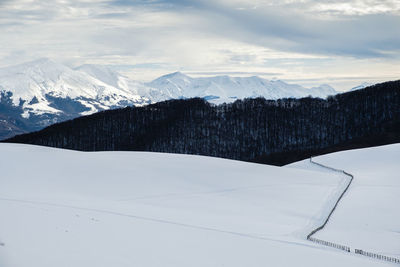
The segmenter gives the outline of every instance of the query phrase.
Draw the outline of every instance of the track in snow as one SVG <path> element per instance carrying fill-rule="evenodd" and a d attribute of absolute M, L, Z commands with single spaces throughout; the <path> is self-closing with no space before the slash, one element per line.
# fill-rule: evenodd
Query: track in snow
<path fill-rule="evenodd" d="M 112 215 L 132 218 L 132 219 L 148 221 L 165 224 L 168 224 L 187 228 L 191 228 L 200 230 L 216 232 L 248 238 L 252 239 L 265 240 L 286 244 L 294 245 L 298 245 L 308 247 L 312 247 L 304 243 L 292 241 L 287 241 L 276 239 L 255 235 L 244 233 L 232 231 L 221 229 L 198 225 L 189 224 L 180 222 L 162 219 L 158 218 L 148 217 L 137 215 L 129 214 L 108 210 L 99 209 L 82 207 L 69 205 L 57 204 L 52 203 L 35 201 L 16 199 L 4 198 L 0 198 L 0 201 L 7 201 L 25 204 L 29 204 L 51 206 L 61 208 L 67 208 L 108 214 Z"/>

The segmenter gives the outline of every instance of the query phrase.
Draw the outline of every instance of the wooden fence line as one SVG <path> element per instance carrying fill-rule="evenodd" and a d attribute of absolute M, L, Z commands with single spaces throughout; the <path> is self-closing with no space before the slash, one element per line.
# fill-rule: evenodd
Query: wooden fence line
<path fill-rule="evenodd" d="M 400 259 L 383 255 L 370 252 L 367 252 L 360 249 L 355 249 L 355 253 L 358 254 L 373 258 L 390 262 L 399 263 L 400 263 Z"/>
<path fill-rule="evenodd" d="M 328 246 L 339 249 L 343 250 L 347 252 L 351 252 L 351 251 L 350 247 L 343 245 L 338 244 L 331 242 L 330 242 L 323 240 L 311 237 L 307 239 L 313 242 L 327 246 Z"/>
<path fill-rule="evenodd" d="M 349 182 L 344 190 L 337 200 L 334 206 L 327 217 L 323 224 L 312 231 L 307 235 L 307 239 L 308 239 L 317 232 L 324 228 L 337 206 L 339 202 L 348 189 L 353 180 L 354 176 L 342 170 L 336 169 L 313 161 L 312 158 L 313 157 L 310 157 L 310 161 L 311 163 L 321 167 L 329 169 L 336 172 L 340 172 L 351 178 L 350 179 Z"/>
<path fill-rule="evenodd" d="M 314 234 L 324 228 L 338 204 L 341 199 L 348 189 L 354 178 L 353 174 L 348 173 L 343 170 L 333 168 L 316 162 L 312 160 L 312 157 L 310 157 L 310 162 L 316 165 L 336 172 L 340 172 L 349 177 L 350 179 L 348 184 L 336 202 L 333 208 L 326 219 L 323 224 L 312 231 L 307 235 L 307 239 L 315 243 L 320 244 L 342 250 L 347 252 L 351 252 L 351 247 L 323 240 L 312 237 Z M 370 252 L 367 252 L 360 249 L 356 249 L 353 251 L 357 254 L 377 259 L 386 261 L 400 264 L 400 259 Z"/>

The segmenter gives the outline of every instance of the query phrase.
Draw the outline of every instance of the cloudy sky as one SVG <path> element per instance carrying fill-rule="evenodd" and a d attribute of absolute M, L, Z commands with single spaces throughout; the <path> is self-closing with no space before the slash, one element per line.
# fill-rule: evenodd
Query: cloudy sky
<path fill-rule="evenodd" d="M 400 78 L 400 0 L 267 0 L 195 0 L 29 0 L 0 0 L 0 67 L 45 57 L 73 66 L 88 63 L 111 65 L 138 80 L 149 80 L 159 75 L 178 70 L 193 76 L 228 74 L 235 76 L 258 75 L 269 79 L 276 78 L 307 85 L 311 85 L 326 82 L 341 90 L 364 81 L 375 82 Z"/>

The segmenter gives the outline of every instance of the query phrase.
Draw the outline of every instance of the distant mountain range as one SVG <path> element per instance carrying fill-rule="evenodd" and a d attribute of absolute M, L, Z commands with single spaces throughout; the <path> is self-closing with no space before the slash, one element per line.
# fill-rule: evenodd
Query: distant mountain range
<path fill-rule="evenodd" d="M 322 85 L 318 87 L 306 88 L 296 84 L 289 84 L 279 80 L 267 80 L 256 76 L 250 77 L 236 77 L 224 76 L 193 78 L 179 72 L 162 76 L 148 83 L 133 80 L 105 66 L 99 65 L 83 65 L 76 68 L 72 68 L 45 58 L 18 65 L 0 69 L 0 139 L 8 137 L 21 133 L 40 129 L 48 125 L 84 115 L 88 115 L 99 111 L 128 106 L 142 106 L 148 104 L 170 99 L 181 99 L 199 97 L 216 104 L 235 101 L 237 99 L 263 97 L 267 99 L 291 98 L 298 98 L 309 96 L 324 98 L 337 93 L 330 85 Z"/>

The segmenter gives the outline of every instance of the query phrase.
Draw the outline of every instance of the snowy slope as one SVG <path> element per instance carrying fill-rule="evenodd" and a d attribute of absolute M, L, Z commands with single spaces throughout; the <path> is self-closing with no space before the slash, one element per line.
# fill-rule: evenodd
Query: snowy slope
<path fill-rule="evenodd" d="M 101 65 L 89 64 L 85 64 L 74 69 L 86 74 L 114 87 L 124 91 L 129 92 L 142 98 L 142 102 L 139 104 L 144 104 L 153 103 L 164 100 L 171 99 L 167 96 L 162 94 L 157 88 L 153 88 L 149 87 L 144 83 L 140 81 L 133 80 L 125 76 L 118 72 L 113 70 L 106 66 Z"/>
<path fill-rule="evenodd" d="M 316 245 L 305 240 L 306 233 L 321 222 L 326 213 L 331 194 L 335 194 L 342 177 L 329 173 L 276 167 L 198 156 L 133 152 L 78 152 L 34 146 L 11 144 L 0 144 L 0 162 L 2 169 L 0 180 L 0 267 L 93 266 L 313 266 L 386 266 L 386 264 Z"/>
<path fill-rule="evenodd" d="M 99 65 L 89 64 L 85 64 L 75 68 L 75 70 L 88 74 L 92 77 L 93 77 L 103 82 L 116 88 L 122 88 L 125 86 L 121 86 L 121 81 L 120 83 L 121 78 L 119 74 L 116 72 L 105 66 Z"/>
<path fill-rule="evenodd" d="M 64 111 L 53 108 L 47 96 L 59 98 L 64 98 L 77 99 L 80 103 L 89 108 L 87 112 L 81 115 L 92 113 L 102 109 L 106 109 L 112 106 L 117 106 L 123 103 L 135 103 L 141 101 L 141 97 L 133 94 L 129 91 L 114 87 L 108 84 L 82 72 L 73 70 L 61 64 L 59 64 L 49 59 L 45 58 L 15 66 L 0 69 L 0 90 L 13 92 L 12 101 L 17 107 L 20 103 L 20 99 L 25 100 L 23 107 L 27 116 L 29 111 L 36 114 L 47 113 L 59 113 Z"/>
<path fill-rule="evenodd" d="M 400 215 L 399 211 L 400 195 L 400 167 L 399 163 L 400 155 L 400 144 L 340 152 L 314 158 L 314 160 L 322 164 L 345 170 L 355 176 L 352 184 L 325 228 L 316 234 L 315 237 L 337 243 L 348 245 L 354 248 L 360 248 L 372 252 L 394 257 L 400 258 Z M 303 169 L 312 169 L 327 172 L 310 164 L 308 160 L 290 165 L 294 167 L 299 167 Z"/>

